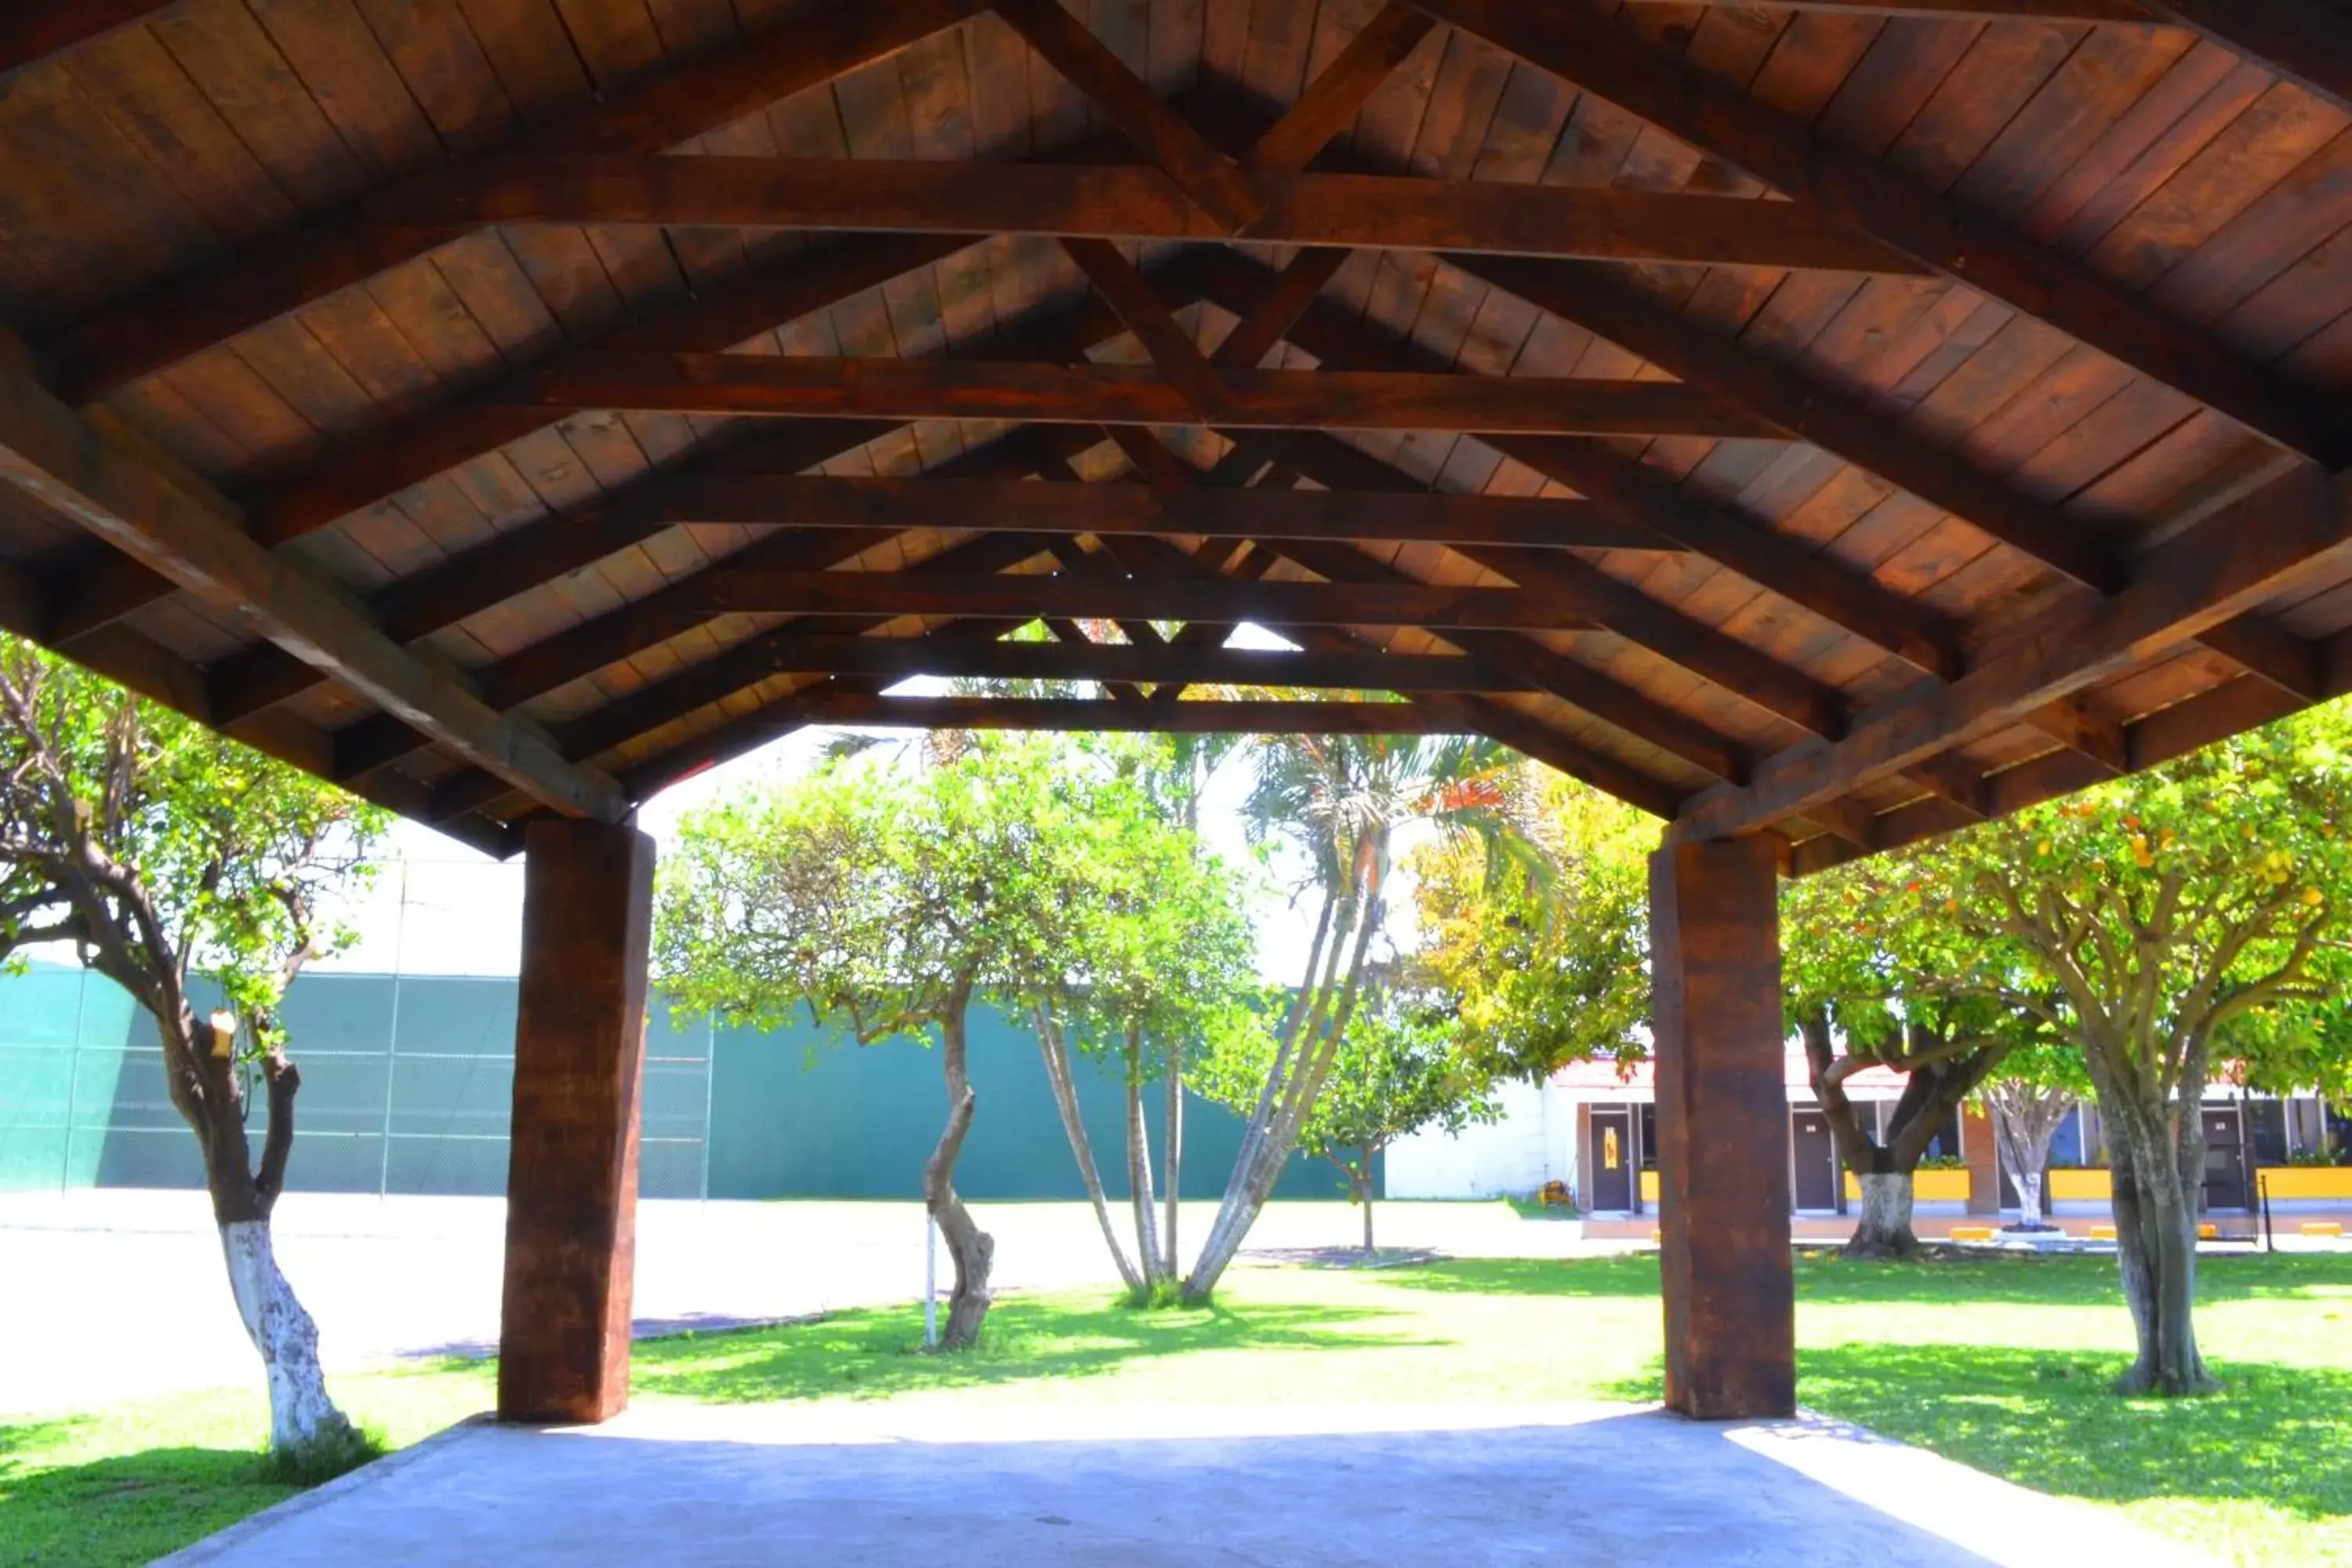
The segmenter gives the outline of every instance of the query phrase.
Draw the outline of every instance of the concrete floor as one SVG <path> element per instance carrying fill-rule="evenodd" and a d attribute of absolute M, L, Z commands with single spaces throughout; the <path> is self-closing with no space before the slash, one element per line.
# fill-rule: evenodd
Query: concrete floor
<path fill-rule="evenodd" d="M 258 1384 L 259 1368 L 236 1314 L 203 1193 L 108 1190 L 0 1195 L 0 1415 L 87 1407 L 143 1394 Z M 281 1200 L 275 1226 L 280 1264 L 320 1326 L 321 1355 L 331 1373 L 495 1345 L 501 1283 L 503 1199 L 393 1197 L 294 1193 Z M 639 1206 L 635 1315 L 639 1333 L 776 1319 L 917 1299 L 922 1290 L 925 1218 L 915 1202 L 645 1202 Z M 997 1288 L 1052 1289 L 1111 1282 L 1115 1278 L 1090 1211 L 1084 1204 L 974 1204 L 974 1211 L 997 1239 Z M 1440 1248 L 1460 1256 L 1559 1257 L 1588 1249 L 1576 1223 L 1520 1219 L 1504 1204 L 1382 1203 L 1377 1215 L 1383 1246 Z M 1341 1202 L 1270 1205 L 1250 1239 L 1253 1252 L 1354 1245 L 1360 1216 Z M 1214 1205 L 1186 1204 L 1181 1220 L 1190 1247 L 1206 1233 Z M 160 1298 L 183 1303 L 171 1336 L 152 1333 L 152 1306 Z"/>
<path fill-rule="evenodd" d="M 2130 1563 L 2138 1568 L 2197 1561 L 2103 1512 L 2021 1489 L 1926 1454 L 1826 1420 L 1706 1426 L 1637 1407 L 1354 1408 L 1342 1412 L 1180 1408 L 970 1414 L 851 1408 L 647 1408 L 602 1428 L 541 1431 L 465 1426 L 163 1560 L 171 1563 L 530 1563 L 893 1564 L 1346 1565 L 1557 1563 L 1864 1566 Z"/>

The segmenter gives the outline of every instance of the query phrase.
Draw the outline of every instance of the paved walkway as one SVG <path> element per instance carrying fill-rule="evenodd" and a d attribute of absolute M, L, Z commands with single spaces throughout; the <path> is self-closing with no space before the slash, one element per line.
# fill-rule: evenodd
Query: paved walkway
<path fill-rule="evenodd" d="M 201 1193 L 104 1190 L 0 1196 L 0 1414 L 86 1407 L 142 1394 L 257 1383 L 259 1369 L 235 1313 L 206 1202 Z M 368 1367 L 424 1355 L 488 1350 L 496 1341 L 501 1279 L 504 1200 L 289 1194 L 279 1205 L 276 1230 L 280 1264 L 321 1328 L 321 1354 L 331 1371 Z M 923 1281 L 925 1216 L 916 1203 L 653 1201 L 639 1205 L 636 1313 L 639 1333 L 789 1317 L 919 1298 Z M 1082 1204 L 976 1204 L 977 1214 L 997 1238 L 997 1285 L 1005 1289 L 1109 1284 L 1115 1278 L 1090 1211 Z M 1465 1256 L 1562 1257 L 1587 1247 L 1575 1223 L 1520 1219 L 1504 1204 L 1394 1203 L 1379 1206 L 1382 1245 L 1437 1248 Z M 1276 1250 L 1353 1245 L 1360 1219 L 1346 1204 L 1273 1204 L 1252 1236 L 1253 1247 Z M 1181 1222 L 1189 1246 L 1206 1234 L 1213 1205 L 1186 1205 Z M 173 1335 L 154 1335 L 151 1317 L 156 1300 L 178 1302 Z"/>
<path fill-rule="evenodd" d="M 923 1415 L 856 1407 L 645 1408 L 603 1428 L 546 1431 L 465 1426 L 164 1560 L 173 1563 L 634 1563 L 888 1565 L 944 1563 L 1170 1568 L 1223 1564 L 1473 1568 L 1484 1564 L 1809 1564 L 1808 1568 L 2128 1563 L 2143 1568 L 2196 1561 L 2103 1512 L 2021 1489 L 1929 1455 L 1826 1420 L 1706 1426 L 1636 1407 L 1286 1410 L 1181 1408 Z"/>

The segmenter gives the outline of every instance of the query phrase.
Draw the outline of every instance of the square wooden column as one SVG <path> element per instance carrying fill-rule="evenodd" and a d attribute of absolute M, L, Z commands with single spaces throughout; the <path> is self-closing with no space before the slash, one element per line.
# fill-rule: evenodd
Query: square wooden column
<path fill-rule="evenodd" d="M 1790 1255 L 1789 1146 L 1775 856 L 1768 839 L 1668 843 L 1653 857 L 1651 873 L 1654 1018 L 1665 1343 L 1665 1405 L 1701 1420 L 1785 1416 L 1794 1413 L 1793 1282 Z"/>
<path fill-rule="evenodd" d="M 1970 1182 L 1964 1212 L 1971 1215 L 1996 1215 L 2001 1211 L 2000 1179 L 1996 1141 L 1990 1121 L 1978 1105 L 1971 1102 L 1962 1108 L 1959 1131 L 1962 1152 Z"/>
<path fill-rule="evenodd" d="M 499 1415 L 519 1422 L 601 1422 L 627 1404 L 640 1112 L 655 844 L 633 826 L 555 819 L 532 824 L 526 836 L 526 889 L 515 1060 L 499 1387 Z"/>

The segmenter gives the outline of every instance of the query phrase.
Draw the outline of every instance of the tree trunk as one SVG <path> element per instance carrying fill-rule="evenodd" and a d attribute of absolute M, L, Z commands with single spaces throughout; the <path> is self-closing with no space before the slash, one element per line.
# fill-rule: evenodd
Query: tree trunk
<path fill-rule="evenodd" d="M 204 1149 L 206 1183 L 237 1314 L 262 1363 L 271 1409 L 271 1451 L 281 1458 L 299 1460 L 310 1454 L 349 1447 L 356 1432 L 328 1394 L 319 1356 L 317 1327 L 275 1262 L 270 1218 L 290 1153 L 299 1074 L 280 1049 L 271 1048 L 261 1062 L 267 1093 L 267 1129 L 258 1170 L 250 1163 L 242 1112 L 243 1098 L 234 1058 L 215 1056 L 192 1014 L 182 1016 L 180 1039 L 171 1042 L 200 1086 L 187 1117 Z"/>
<path fill-rule="evenodd" d="M 278 1456 L 294 1456 L 351 1442 L 353 1428 L 328 1394 L 318 1354 L 318 1330 L 276 1264 L 268 1219 L 234 1221 L 219 1226 L 226 1264 L 240 1319 L 264 1365 L 271 1409 L 271 1448 Z"/>
<path fill-rule="evenodd" d="M 1380 925 L 1381 881 L 1376 869 L 1353 892 L 1339 917 L 1317 994 L 1293 1041 L 1285 1041 L 1237 1160 L 1235 1173 L 1202 1250 L 1184 1285 L 1185 1299 L 1197 1301 L 1209 1298 L 1271 1194 L 1336 1058 L 1339 1040 L 1351 1020 L 1371 942 Z M 1340 948 L 1349 931 L 1354 933 L 1344 969 L 1340 966 Z M 1286 1058 L 1289 1069 L 1287 1082 L 1279 1082 Z M 1315 974 L 1315 955 L 1310 952 L 1309 979 Z"/>
<path fill-rule="evenodd" d="M 1902 1259 L 1916 1256 L 1920 1245 L 1913 1228 L 1914 1177 L 1910 1171 L 1872 1171 L 1855 1177 L 1862 1194 L 1863 1209 L 1854 1232 L 1842 1251 L 1848 1258 Z"/>
<path fill-rule="evenodd" d="M 941 1023 L 943 1067 L 950 1110 L 941 1137 L 924 1168 L 923 1185 L 927 1207 L 947 1245 L 954 1267 L 955 1279 L 941 1343 L 948 1350 L 966 1349 L 976 1342 L 992 1300 L 989 1284 L 994 1240 L 981 1230 L 952 1186 L 953 1169 L 974 1113 L 977 1100 L 968 1075 L 964 1008 L 967 1000 L 960 995 Z"/>
<path fill-rule="evenodd" d="M 1171 1037 L 1167 1043 L 1167 1060 L 1164 1081 L 1164 1151 L 1163 1168 L 1165 1182 L 1161 1274 L 1172 1279 L 1180 1275 L 1178 1228 L 1184 1112 L 1181 1068 L 1181 1040 Z"/>
<path fill-rule="evenodd" d="M 1128 1044 L 1126 1147 L 1131 1206 L 1142 1277 L 1139 1289 L 1147 1293 L 1160 1278 L 1160 1249 L 1156 1233 L 1153 1181 L 1148 1124 L 1146 1120 L 1139 1037 L 1130 1029 Z"/>
<path fill-rule="evenodd" d="M 2025 1233 L 2054 1229 L 2043 1221 L 2043 1175 L 2051 1142 L 2074 1098 L 2063 1089 L 2042 1089 L 2012 1081 L 1996 1085 L 1985 1095 L 2001 1165 L 2006 1168 L 2020 1197 L 2020 1224 L 2013 1228 Z"/>
<path fill-rule="evenodd" d="M 2129 1122 L 2110 1167 L 2122 1283 L 2136 1329 L 2137 1352 L 2134 1364 L 2117 1383 L 2118 1393 L 2176 1395 L 2204 1394 L 2218 1387 L 2202 1362 L 2194 1333 L 2196 1243 L 2194 1202 L 2182 1177 L 2178 1149 L 2162 1126 L 2146 1129 L 2138 1117 L 2111 1117 L 2111 1122 Z"/>
<path fill-rule="evenodd" d="M 1083 1121 L 1065 1035 L 1058 1022 L 1043 1007 L 1032 1009 L 1050 1087 L 1086 1191 L 1122 1283 L 1131 1291 L 1142 1289 L 1144 1279 L 1124 1252 L 1108 1207 L 1107 1195 Z"/>
<path fill-rule="evenodd" d="M 1362 1207 L 1363 1237 L 1363 1250 L 1368 1257 L 1375 1254 L 1373 1209 L 1372 1150 L 1367 1146 L 1360 1151 L 1360 1163 L 1356 1174 L 1357 1197 Z"/>

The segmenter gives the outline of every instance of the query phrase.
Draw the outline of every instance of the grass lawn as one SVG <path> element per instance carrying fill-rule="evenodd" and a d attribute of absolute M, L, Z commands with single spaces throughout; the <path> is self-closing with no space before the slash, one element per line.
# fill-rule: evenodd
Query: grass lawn
<path fill-rule="evenodd" d="M 1801 1395 L 1808 1404 L 2047 1491 L 2097 1500 L 2226 1559 L 2252 1563 L 2352 1563 L 2352 1255 L 2212 1258 L 2204 1265 L 2200 1334 L 2229 1393 L 2192 1402 L 2121 1401 L 2105 1393 L 2128 1336 L 2109 1259 L 2037 1258 L 1885 1267 L 1808 1257 L 1799 1270 Z M 639 1401 L 894 1400 L 911 1403 L 1341 1403 L 1655 1397 L 1658 1316 L 1654 1259 L 1633 1257 L 1566 1262 L 1463 1261 L 1381 1269 L 1240 1269 L 1214 1310 L 1135 1313 L 1087 1293 L 1005 1300 L 980 1352 L 958 1358 L 918 1355 L 919 1310 L 844 1312 L 817 1324 L 647 1342 L 637 1348 L 635 1378 Z M 278 1500 L 291 1489 L 267 1480 L 249 1445 L 263 1418 L 257 1394 L 241 1392 L 143 1402 L 79 1416 L 0 1426 L 0 1563 L 141 1562 Z M 399 1445 L 488 1404 L 491 1373 L 477 1363 L 337 1379 L 347 1409 Z"/>

